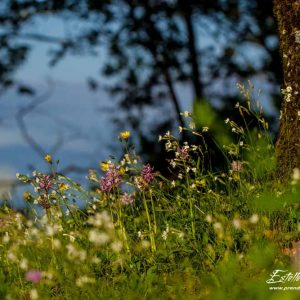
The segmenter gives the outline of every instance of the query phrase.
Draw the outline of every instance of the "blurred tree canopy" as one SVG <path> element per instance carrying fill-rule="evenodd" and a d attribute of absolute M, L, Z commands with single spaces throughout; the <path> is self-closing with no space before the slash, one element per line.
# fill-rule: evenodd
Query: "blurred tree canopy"
<path fill-rule="evenodd" d="M 282 71 L 279 63 L 278 42 L 272 8 L 272 0 L 151 0 L 147 1 L 129 0 L 3 0 L 0 4 L 0 40 L 1 44 L 0 55 L 0 91 L 10 87 L 16 87 L 22 92 L 33 93 L 31 89 L 14 82 L 14 72 L 21 63 L 25 62 L 30 49 L 29 39 L 53 43 L 58 46 L 51 53 L 50 64 L 55 64 L 69 54 L 95 54 L 99 46 L 105 49 L 107 58 L 101 66 L 102 74 L 111 79 L 111 84 L 105 87 L 117 97 L 119 105 L 129 114 L 127 120 L 133 129 L 139 131 L 142 147 L 147 147 L 149 152 L 156 152 L 159 146 L 151 142 L 153 137 L 175 125 L 183 126 L 180 101 L 184 101 L 178 94 L 178 85 L 184 84 L 192 88 L 194 102 L 208 101 L 223 119 L 231 114 L 238 96 L 234 83 L 247 79 L 256 78 L 274 87 L 270 95 L 279 106 L 279 86 L 282 81 Z M 37 18 L 50 15 L 66 19 L 76 20 L 84 25 L 81 30 L 75 30 L 70 36 L 56 37 L 34 32 L 24 32 L 23 27 Z M 155 120 L 150 127 L 147 121 L 147 112 L 151 109 L 157 111 Z M 95 89 L 99 86 L 99 78 L 88 78 L 90 88 Z"/>

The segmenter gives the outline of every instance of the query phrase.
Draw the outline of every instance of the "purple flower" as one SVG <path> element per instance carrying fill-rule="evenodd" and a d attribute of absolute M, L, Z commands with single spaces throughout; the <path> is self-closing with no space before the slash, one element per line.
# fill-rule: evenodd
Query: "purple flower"
<path fill-rule="evenodd" d="M 151 164 L 146 164 L 148 165 L 144 165 L 142 170 L 141 173 L 141 178 L 148 184 L 150 184 L 153 180 L 155 176 L 154 169 L 154 168 L 149 165 Z"/>
<path fill-rule="evenodd" d="M 38 182 L 39 188 L 46 191 L 47 193 L 50 190 L 53 184 L 53 182 L 50 176 L 51 175 L 42 175 L 39 179 L 38 177 Z"/>
<path fill-rule="evenodd" d="M 135 177 L 135 183 L 138 189 L 139 188 L 141 190 L 145 190 L 154 179 L 155 175 L 154 170 L 155 169 L 148 164 L 146 165 L 144 165 L 142 169 L 141 174 L 140 176 Z"/>
<path fill-rule="evenodd" d="M 242 170 L 243 168 L 242 163 L 242 161 L 241 163 L 238 159 L 237 161 L 232 161 L 231 163 L 231 167 L 232 171 L 237 172 L 243 171 Z"/>
<path fill-rule="evenodd" d="M 128 205 L 133 203 L 134 201 L 134 196 L 132 194 L 124 193 L 120 198 L 120 202 L 125 205 Z"/>
<path fill-rule="evenodd" d="M 26 280 L 34 283 L 38 283 L 42 278 L 42 273 L 39 271 L 35 270 L 31 270 L 27 272 L 25 276 Z"/>
<path fill-rule="evenodd" d="M 100 185 L 100 190 L 103 192 L 110 192 L 113 188 L 117 187 L 121 184 L 122 180 L 122 176 L 119 170 L 120 167 L 118 166 L 111 165 L 106 173 L 106 176 L 101 178 L 99 183 Z"/>
<path fill-rule="evenodd" d="M 189 158 L 189 154 L 188 151 L 189 151 L 187 147 L 180 147 L 182 148 L 178 148 L 176 154 L 176 156 L 180 157 L 179 158 L 183 160 L 187 160 Z"/>

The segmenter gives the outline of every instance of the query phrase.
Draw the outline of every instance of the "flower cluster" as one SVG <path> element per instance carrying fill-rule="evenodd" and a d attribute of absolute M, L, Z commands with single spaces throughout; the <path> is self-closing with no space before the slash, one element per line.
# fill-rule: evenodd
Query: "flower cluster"
<path fill-rule="evenodd" d="M 284 98 L 286 102 L 291 102 L 292 98 L 292 91 L 293 91 L 291 86 L 287 86 L 286 89 L 281 89 L 281 91 L 284 96 Z"/>
<path fill-rule="evenodd" d="M 132 194 L 124 193 L 120 198 L 120 202 L 125 205 L 128 205 L 133 203 L 134 201 L 134 196 Z"/>
<path fill-rule="evenodd" d="M 231 170 L 235 172 L 239 172 L 242 171 L 243 167 L 242 162 L 241 162 L 238 160 L 234 161 L 232 161 L 231 164 Z"/>
<path fill-rule="evenodd" d="M 176 154 L 175 152 L 176 157 L 182 160 L 187 160 L 189 157 L 189 148 L 188 146 L 184 146 L 182 147 L 177 149 Z"/>
<path fill-rule="evenodd" d="M 27 281 L 29 281 L 33 283 L 38 283 L 42 278 L 42 273 L 39 271 L 35 270 L 31 270 L 27 272 L 25 276 Z"/>
<path fill-rule="evenodd" d="M 137 187 L 141 190 L 143 190 L 147 188 L 154 179 L 155 175 L 154 170 L 154 168 L 149 165 L 151 164 L 146 164 L 148 165 L 144 165 L 141 171 L 141 172 L 140 176 L 135 177 L 135 183 Z"/>
<path fill-rule="evenodd" d="M 153 181 L 155 175 L 154 172 L 154 167 L 151 167 L 150 164 L 146 164 L 148 165 L 144 165 L 142 170 L 141 172 L 141 176 L 146 183 L 149 184 Z"/>
<path fill-rule="evenodd" d="M 118 187 L 122 182 L 122 176 L 120 172 L 120 166 L 110 165 L 107 172 L 106 171 L 106 176 L 101 178 L 99 183 L 100 185 L 100 190 L 103 192 L 109 192 L 114 188 Z"/>
<path fill-rule="evenodd" d="M 36 180 L 37 184 L 38 182 L 38 187 L 42 190 L 43 190 L 47 193 L 48 193 L 50 189 L 51 189 L 53 185 L 53 181 L 51 177 L 49 176 L 51 175 L 41 175 L 41 177 L 37 177 Z"/>

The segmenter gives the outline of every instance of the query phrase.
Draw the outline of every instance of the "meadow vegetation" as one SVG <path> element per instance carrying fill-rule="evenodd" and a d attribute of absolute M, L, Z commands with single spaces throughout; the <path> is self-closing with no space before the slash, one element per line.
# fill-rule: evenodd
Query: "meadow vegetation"
<path fill-rule="evenodd" d="M 300 229 L 299 217 L 300 169 L 294 169 L 292 179 L 283 182 L 277 179 L 274 147 L 267 123 L 263 117 L 261 107 L 253 96 L 253 91 L 239 86 L 245 101 L 236 105 L 240 115 L 239 123 L 231 119 L 219 120 L 206 108 L 195 107 L 193 113 L 183 112 L 187 126 L 178 129 L 196 137 L 201 142 L 193 144 L 181 142 L 170 131 L 159 137 L 159 142 L 164 143 L 169 159 L 169 176 L 163 176 L 150 165 L 142 162 L 131 144 L 130 132 L 124 131 L 118 136 L 125 153 L 122 157 L 101 162 L 99 170 L 90 170 L 87 177 L 91 186 L 86 189 L 59 171 L 59 163 L 49 154 L 45 156 L 45 161 L 49 166 L 49 174 L 36 171 L 29 175 L 16 174 L 18 178 L 28 186 L 28 191 L 23 195 L 28 207 L 26 215 L 14 212 L 7 204 L 1 208 L 0 231 L 0 299 L 227 299 L 298 299 L 298 291 L 270 290 L 270 287 L 295 287 L 300 282 L 268 282 L 274 270 L 288 270 L 295 273 L 300 264 L 300 250 L 296 247 Z M 224 155 L 226 166 L 218 169 L 208 167 L 207 158 L 209 150 L 205 140 L 209 137 L 213 139 Z M 84 207 L 78 205 L 78 200 L 86 202 Z"/>

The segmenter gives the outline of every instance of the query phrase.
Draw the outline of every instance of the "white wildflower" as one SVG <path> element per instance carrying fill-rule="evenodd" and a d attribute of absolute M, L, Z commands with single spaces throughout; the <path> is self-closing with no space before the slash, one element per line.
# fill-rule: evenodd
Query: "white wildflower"
<path fill-rule="evenodd" d="M 111 245 L 111 247 L 114 252 L 118 253 L 122 250 L 123 246 L 123 245 L 121 241 L 114 241 Z"/>
<path fill-rule="evenodd" d="M 191 114 L 187 111 L 183 111 L 185 112 L 179 113 L 184 117 L 189 117 L 190 115 Z"/>
<path fill-rule="evenodd" d="M 235 229 L 240 229 L 241 227 L 241 223 L 239 219 L 234 219 L 232 222 Z"/>
<path fill-rule="evenodd" d="M 7 244 L 8 242 L 9 244 L 10 238 L 8 232 L 5 232 L 5 233 L 2 239 L 3 243 Z"/>
<path fill-rule="evenodd" d="M 60 240 L 56 239 L 53 239 L 52 244 L 53 249 L 60 249 L 61 248 L 61 244 Z"/>
<path fill-rule="evenodd" d="M 300 181 L 300 172 L 299 168 L 295 168 L 293 169 L 292 180 L 292 184 L 295 184 Z"/>
<path fill-rule="evenodd" d="M 249 219 L 250 223 L 254 224 L 258 223 L 259 219 L 259 216 L 257 214 L 253 214 Z"/>
<path fill-rule="evenodd" d="M 169 232 L 169 224 L 167 224 L 166 227 L 167 228 L 163 231 L 162 236 L 163 240 L 166 240 L 168 236 Z"/>
<path fill-rule="evenodd" d="M 212 216 L 209 214 L 208 214 L 205 219 L 208 223 L 212 223 Z"/>
<path fill-rule="evenodd" d="M 217 222 L 213 224 L 214 229 L 217 231 L 224 229 L 223 228 L 222 224 L 219 222 Z"/>
<path fill-rule="evenodd" d="M 30 299 L 33 300 L 37 300 L 39 298 L 38 293 L 36 289 L 31 289 L 29 293 Z"/>
<path fill-rule="evenodd" d="M 76 281 L 76 285 L 79 287 L 83 287 L 83 285 L 90 283 L 95 283 L 95 279 L 87 276 L 85 275 L 78 277 Z"/>
<path fill-rule="evenodd" d="M 27 270 L 28 268 L 28 260 L 25 258 L 23 258 L 20 262 L 20 268 L 23 270 Z"/>
<path fill-rule="evenodd" d="M 189 128 L 193 130 L 197 127 L 196 126 L 195 122 L 190 122 L 189 124 Z"/>
<path fill-rule="evenodd" d="M 103 245 L 107 243 L 110 239 L 109 235 L 108 234 L 104 232 L 100 232 L 96 230 L 91 230 L 89 233 L 89 240 L 95 244 L 98 245 Z"/>

